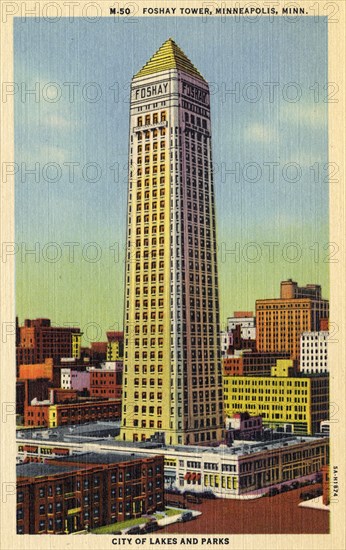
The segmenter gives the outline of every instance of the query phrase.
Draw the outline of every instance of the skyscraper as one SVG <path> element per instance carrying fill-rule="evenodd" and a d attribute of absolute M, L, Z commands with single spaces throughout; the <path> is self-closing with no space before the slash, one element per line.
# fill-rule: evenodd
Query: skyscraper
<path fill-rule="evenodd" d="M 164 436 L 167 444 L 202 444 L 220 441 L 223 422 L 222 374 L 218 348 L 219 318 L 218 284 L 216 248 L 214 193 L 213 186 L 209 89 L 206 81 L 174 41 L 169 38 L 132 79 L 130 121 L 127 257 L 125 279 L 125 339 L 123 401 L 121 439 L 134 441 L 148 439 L 156 434 Z"/>

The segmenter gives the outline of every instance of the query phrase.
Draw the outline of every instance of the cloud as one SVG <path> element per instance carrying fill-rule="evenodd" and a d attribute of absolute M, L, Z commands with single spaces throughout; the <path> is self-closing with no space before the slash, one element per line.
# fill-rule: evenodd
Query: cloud
<path fill-rule="evenodd" d="M 296 103 L 287 103 L 280 109 L 280 121 L 284 122 L 285 124 L 294 125 L 302 124 L 304 127 L 308 127 L 312 129 L 321 129 L 326 128 L 328 117 L 327 107 L 325 103 L 314 103 L 298 102 Z"/>
<path fill-rule="evenodd" d="M 259 123 L 253 123 L 245 129 L 245 138 L 253 142 L 266 143 L 270 143 L 278 140 L 278 134 L 277 129 L 272 127 L 272 126 Z"/>

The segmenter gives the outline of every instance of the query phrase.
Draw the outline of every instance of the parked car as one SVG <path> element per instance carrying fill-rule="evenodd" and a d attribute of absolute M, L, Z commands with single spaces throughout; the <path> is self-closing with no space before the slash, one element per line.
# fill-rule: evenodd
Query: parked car
<path fill-rule="evenodd" d="M 150 520 L 150 521 L 146 523 L 144 527 L 141 529 L 141 533 L 145 534 L 148 533 L 156 531 L 160 529 L 160 526 L 159 526 L 157 521 L 155 520 Z"/>
<path fill-rule="evenodd" d="M 186 500 L 189 502 L 197 504 L 201 504 L 202 503 L 202 499 L 199 496 L 195 495 L 188 494 L 186 497 Z"/>
<path fill-rule="evenodd" d="M 275 487 L 273 487 L 269 489 L 268 495 L 270 496 L 274 496 L 278 494 L 279 494 L 279 490 Z"/>
<path fill-rule="evenodd" d="M 193 515 L 192 512 L 186 512 L 184 513 L 183 513 L 179 520 L 180 522 L 184 522 L 189 521 L 193 519 Z"/>
<path fill-rule="evenodd" d="M 287 485 L 282 485 L 280 491 L 281 493 L 286 492 L 290 490 L 290 486 L 286 484 Z"/>
<path fill-rule="evenodd" d="M 137 534 L 141 534 L 142 529 L 138 526 L 140 525 L 138 525 L 131 527 L 126 533 L 126 534 L 133 535 Z"/>
<path fill-rule="evenodd" d="M 289 489 L 294 489 L 298 488 L 300 484 L 299 483 L 298 481 L 295 481 L 291 483 L 289 487 L 291 488 Z"/>

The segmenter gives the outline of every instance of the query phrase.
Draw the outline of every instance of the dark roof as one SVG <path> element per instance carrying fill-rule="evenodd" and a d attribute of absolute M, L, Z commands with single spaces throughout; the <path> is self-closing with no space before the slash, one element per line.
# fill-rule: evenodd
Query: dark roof
<path fill-rule="evenodd" d="M 16 466 L 16 473 L 17 477 L 40 477 L 76 471 L 80 468 L 78 466 L 70 465 L 67 466 L 63 465 L 58 465 L 46 463 L 36 463 L 31 462 L 24 464 L 20 464 Z"/>
<path fill-rule="evenodd" d="M 99 453 L 93 452 L 87 452 L 85 453 L 77 454 L 64 457 L 61 460 L 65 462 L 69 462 L 79 464 L 79 467 L 92 464 L 109 464 L 125 462 L 129 462 L 133 460 L 148 458 L 153 455 L 148 455 L 132 453 L 107 453 L 103 452 Z"/>

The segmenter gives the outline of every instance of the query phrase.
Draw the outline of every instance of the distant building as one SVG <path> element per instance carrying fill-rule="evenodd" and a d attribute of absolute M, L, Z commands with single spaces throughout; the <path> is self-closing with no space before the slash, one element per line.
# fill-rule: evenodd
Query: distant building
<path fill-rule="evenodd" d="M 259 440 L 263 435 L 264 431 L 262 423 L 262 416 L 251 416 L 246 412 L 241 413 L 236 413 L 230 418 L 226 418 L 226 425 L 225 436 L 226 444 L 230 446 L 234 440 Z"/>
<path fill-rule="evenodd" d="M 278 360 L 276 366 L 272 368 L 272 376 L 224 376 L 224 400 L 226 416 L 231 417 L 236 413 L 248 411 L 252 415 L 261 415 L 263 419 L 263 425 L 297 434 L 311 435 L 319 432 L 321 421 L 329 418 L 329 375 L 303 375 L 291 376 L 294 366 L 293 360 Z"/>
<path fill-rule="evenodd" d="M 220 332 L 220 342 L 221 358 L 227 357 L 228 354 L 230 349 L 231 343 L 231 334 L 226 330 L 224 330 Z"/>
<path fill-rule="evenodd" d="M 290 279 L 281 283 L 280 298 L 256 300 L 256 332 L 257 350 L 261 352 L 272 352 L 285 351 L 290 353 L 293 359 L 299 358 L 300 348 L 300 337 L 303 332 L 320 330 L 321 320 L 329 318 L 329 302 L 321 297 L 321 285 L 308 285 L 304 287 L 298 287 L 297 283 Z"/>
<path fill-rule="evenodd" d="M 240 325 L 241 331 L 240 335 L 243 340 L 256 340 L 256 320 L 251 311 L 236 311 L 233 316 L 227 318 L 228 333 L 230 332 Z"/>
<path fill-rule="evenodd" d="M 124 351 L 124 333 L 119 331 L 117 332 L 111 331 L 106 333 L 107 337 L 107 361 L 117 361 L 123 359 Z"/>
<path fill-rule="evenodd" d="M 72 366 L 70 367 L 65 367 L 61 368 L 61 387 L 65 389 L 72 389 L 80 391 L 90 391 L 90 372 L 84 367 L 76 367 Z"/>
<path fill-rule="evenodd" d="M 16 349 L 17 361 L 17 366 L 24 364 L 33 364 L 44 363 L 45 359 L 50 358 L 56 361 L 63 357 L 80 357 L 81 341 L 82 334 L 79 328 L 61 327 L 51 326 L 51 319 L 36 319 L 34 320 L 26 319 L 23 326 L 18 328 L 18 337 L 19 343 Z"/>
<path fill-rule="evenodd" d="M 248 376 L 270 376 L 272 367 L 275 366 L 278 359 L 289 359 L 290 355 L 288 352 L 256 352 L 240 351 L 235 355 L 226 357 L 222 360 L 223 368 L 223 373 L 230 376 L 234 375 L 239 376 L 239 375 Z"/>
<path fill-rule="evenodd" d="M 138 517 L 164 509 L 164 501 L 163 456 L 154 456 L 125 453 L 85 453 L 81 455 L 67 456 L 41 463 L 30 463 L 17 465 L 17 534 L 67 534 L 92 529 Z"/>
<path fill-rule="evenodd" d="M 325 373 L 329 372 L 328 361 L 328 349 L 329 331 L 317 331 L 315 332 L 302 332 L 300 340 L 300 371 L 307 374 L 312 373 Z"/>
<path fill-rule="evenodd" d="M 108 398 L 117 398 L 121 399 L 122 393 L 122 381 L 123 365 L 122 361 L 102 363 L 101 368 L 91 368 L 89 372 L 90 376 L 90 396 Z"/>
<path fill-rule="evenodd" d="M 119 420 L 121 417 L 121 399 L 96 399 L 92 400 L 80 400 L 74 403 L 58 404 L 52 404 L 49 399 L 44 402 L 38 402 L 27 406 L 25 410 L 24 423 L 25 426 L 37 426 L 54 427 L 73 424 L 78 424 L 100 420 Z"/>

